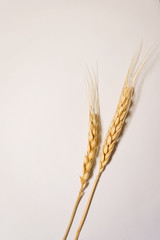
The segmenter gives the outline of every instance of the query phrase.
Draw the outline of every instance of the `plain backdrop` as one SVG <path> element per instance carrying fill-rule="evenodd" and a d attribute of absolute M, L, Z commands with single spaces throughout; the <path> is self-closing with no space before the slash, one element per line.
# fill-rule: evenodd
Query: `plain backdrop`
<path fill-rule="evenodd" d="M 156 0 L 83 0 L 79 1 L 71 0 L 0 0 L 0 240 L 58 240 L 62 239 L 80 187 L 79 177 L 82 169 L 83 157 L 86 152 L 88 132 L 88 101 L 86 87 L 86 63 L 91 70 L 98 63 L 99 90 L 102 128 L 102 144 L 115 110 L 131 59 L 137 50 L 142 39 L 143 42 L 142 57 L 154 42 L 160 39 L 160 2 Z M 108 239 L 113 240 L 160 240 L 160 150 L 160 48 L 157 48 L 151 60 L 147 62 L 137 81 L 134 98 L 134 103 L 123 135 L 111 162 L 106 169 L 102 176 L 97 189 L 87 218 L 79 239 L 86 240 Z M 96 166 L 85 195 L 78 209 L 76 217 L 68 239 L 73 240 L 94 180 L 98 170 L 99 155 Z"/>

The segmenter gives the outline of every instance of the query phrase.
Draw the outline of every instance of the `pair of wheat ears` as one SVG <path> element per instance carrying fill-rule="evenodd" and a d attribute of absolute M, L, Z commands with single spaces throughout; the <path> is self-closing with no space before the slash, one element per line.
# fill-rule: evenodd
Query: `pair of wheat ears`
<path fill-rule="evenodd" d="M 89 209 L 96 187 L 102 173 L 107 165 L 111 159 L 112 154 L 118 139 L 121 133 L 127 116 L 130 108 L 133 96 L 135 82 L 138 76 L 147 60 L 151 55 L 155 48 L 154 44 L 148 51 L 137 68 L 136 70 L 135 70 L 140 53 L 141 47 L 135 55 L 132 60 L 123 86 L 117 108 L 109 128 L 103 145 L 101 153 L 99 166 L 99 170 L 92 189 L 85 209 L 80 223 L 76 234 L 75 239 L 76 240 L 78 239 Z M 100 126 L 100 118 L 99 103 L 98 88 L 96 75 L 94 72 L 94 82 L 89 72 L 90 81 L 89 90 L 90 88 L 89 119 L 89 129 L 88 140 L 87 153 L 84 158 L 82 175 L 80 178 L 81 185 L 77 199 L 66 231 L 63 240 L 66 240 L 69 232 L 77 209 L 80 201 L 84 195 L 84 191 L 88 184 L 89 179 L 91 175 L 99 146 Z"/>

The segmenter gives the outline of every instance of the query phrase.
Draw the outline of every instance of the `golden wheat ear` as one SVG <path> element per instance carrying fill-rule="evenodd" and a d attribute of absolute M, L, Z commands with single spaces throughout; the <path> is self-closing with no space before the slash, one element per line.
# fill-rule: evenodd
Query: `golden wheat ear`
<path fill-rule="evenodd" d="M 88 141 L 87 152 L 84 158 L 83 166 L 82 175 L 80 178 L 81 186 L 79 192 L 73 211 L 67 228 L 65 234 L 62 240 L 66 240 L 72 224 L 75 216 L 76 211 L 81 200 L 84 194 L 84 191 L 87 185 L 92 172 L 97 152 L 99 143 L 100 125 L 100 116 L 99 103 L 98 84 L 97 80 L 98 76 L 98 72 L 97 74 L 95 74 L 94 70 L 92 75 L 88 69 L 88 82 L 87 80 L 88 86 L 88 90 L 89 110 L 89 126 Z"/>
<path fill-rule="evenodd" d="M 82 192 L 83 192 L 88 183 L 89 177 L 90 179 L 91 174 L 94 164 L 98 148 L 99 143 L 100 127 L 100 120 L 99 99 L 98 88 L 97 77 L 94 71 L 93 72 L 93 78 L 88 68 L 89 81 L 88 79 L 88 88 L 89 108 L 89 127 L 88 140 L 87 153 L 84 158 L 82 174 L 81 178 L 80 176 Z"/>
<path fill-rule="evenodd" d="M 138 53 L 133 58 L 128 71 L 126 79 L 124 83 L 123 87 L 117 107 L 116 111 L 112 120 L 105 139 L 101 154 L 99 166 L 99 171 L 92 188 L 87 204 L 85 209 L 80 223 L 76 234 L 75 240 L 78 240 L 79 236 L 87 215 L 94 193 L 100 178 L 105 168 L 111 159 L 112 154 L 114 150 L 118 139 L 121 133 L 130 108 L 134 91 L 134 86 L 135 82 L 143 67 L 148 59 L 152 54 L 157 45 L 153 45 L 153 46 L 147 53 L 144 57 L 136 70 L 135 69 L 139 57 L 140 51 L 139 49 Z"/>
<path fill-rule="evenodd" d="M 138 67 L 136 68 L 137 63 L 139 59 L 141 49 L 141 45 L 139 48 L 136 54 L 133 58 L 131 62 L 123 88 L 121 94 L 115 114 L 109 128 L 104 144 L 101 155 L 99 167 L 99 170 L 101 173 L 109 162 L 114 149 L 118 139 L 121 133 L 126 119 L 130 108 L 134 91 L 135 80 L 136 81 L 138 77 L 138 76 L 143 68 L 148 59 L 149 59 L 159 44 L 159 42 L 155 44 L 147 51 L 147 52 L 140 63 Z"/>

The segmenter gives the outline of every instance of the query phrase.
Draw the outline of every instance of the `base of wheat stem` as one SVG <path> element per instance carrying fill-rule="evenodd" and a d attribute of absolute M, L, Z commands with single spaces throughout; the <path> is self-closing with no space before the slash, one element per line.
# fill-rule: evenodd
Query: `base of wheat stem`
<path fill-rule="evenodd" d="M 79 234 L 80 234 L 82 228 L 88 213 L 88 211 L 90 207 L 94 193 L 96 189 L 97 185 L 101 175 L 101 172 L 99 172 L 95 180 L 94 184 L 92 188 L 92 190 L 89 197 L 87 204 L 82 217 L 81 221 L 79 225 L 79 227 L 76 234 L 75 240 L 77 240 L 79 238 Z"/>
<path fill-rule="evenodd" d="M 64 240 L 66 240 L 71 227 L 73 222 L 74 218 L 75 215 L 79 204 L 81 200 L 84 193 L 83 187 L 81 187 L 76 201 L 74 206 L 70 220 L 64 236 L 63 239 Z"/>

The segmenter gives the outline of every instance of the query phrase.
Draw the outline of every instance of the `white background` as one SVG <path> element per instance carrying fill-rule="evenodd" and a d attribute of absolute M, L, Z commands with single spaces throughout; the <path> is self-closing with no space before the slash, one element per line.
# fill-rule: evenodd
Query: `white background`
<path fill-rule="evenodd" d="M 0 0 L 0 240 L 59 240 L 63 237 L 80 185 L 79 177 L 82 169 L 83 157 L 86 152 L 88 129 L 88 104 L 86 88 L 86 63 L 90 67 L 95 67 L 98 61 L 99 79 L 99 87 L 102 129 L 102 143 L 115 110 L 123 83 L 132 57 L 136 52 L 141 40 L 143 40 L 142 56 L 160 36 L 160 4 L 158 0 L 122 0 L 116 1 L 104 0 L 83 0 L 79 1 L 67 0 L 60 1 L 48 0 Z M 96 191 L 90 210 L 80 237 L 84 240 L 103 240 L 107 239 L 114 240 L 160 240 L 160 154 L 159 150 L 160 138 L 160 52 L 158 47 L 151 59 L 146 65 L 138 79 L 135 90 L 134 104 L 125 131 L 111 162 L 103 174 Z M 79 208 L 71 231 L 67 239 L 73 240 L 94 180 L 98 170 L 98 156 L 96 167 L 88 188 Z"/>

